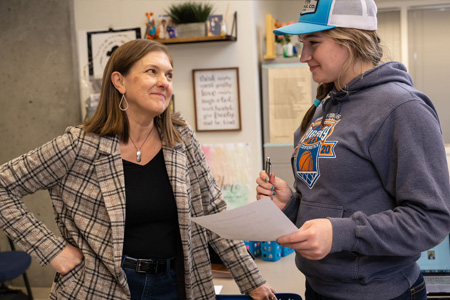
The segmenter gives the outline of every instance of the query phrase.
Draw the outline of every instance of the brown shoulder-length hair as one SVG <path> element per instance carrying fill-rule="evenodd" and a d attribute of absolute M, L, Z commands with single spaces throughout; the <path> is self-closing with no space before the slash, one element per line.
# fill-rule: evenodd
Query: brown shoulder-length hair
<path fill-rule="evenodd" d="M 349 51 L 350 57 L 344 66 L 343 71 L 353 66 L 356 61 L 367 62 L 371 63 L 375 66 L 380 64 L 382 61 L 383 53 L 383 49 L 380 43 L 381 41 L 376 31 L 359 30 L 359 29 L 337 27 L 323 32 L 325 34 L 329 37 L 335 40 L 336 43 L 346 47 Z M 313 104 L 306 113 L 301 123 L 300 130 L 301 134 L 304 134 L 311 122 L 317 107 Z M 323 100 L 334 87 L 334 82 L 328 83 L 320 83 L 317 89 L 317 93 L 316 98 L 319 100 Z"/>
<path fill-rule="evenodd" d="M 113 136 L 118 135 L 122 141 L 128 142 L 129 134 L 129 122 L 126 113 L 120 110 L 119 105 L 122 96 L 119 91 L 115 88 L 111 80 L 112 73 L 116 71 L 126 76 L 134 64 L 150 52 L 159 51 L 165 52 L 173 68 L 173 60 L 166 46 L 158 42 L 145 39 L 137 39 L 128 42 L 122 45 L 114 51 L 107 63 L 104 70 L 99 104 L 93 117 L 83 123 L 84 131 L 95 133 L 101 136 Z M 181 138 L 179 132 L 175 129 L 175 125 L 186 126 L 186 124 L 178 114 L 172 114 L 169 106 L 161 115 L 155 118 L 155 125 L 159 128 L 162 138 L 169 146 L 173 147 L 176 142 L 181 142 Z"/>

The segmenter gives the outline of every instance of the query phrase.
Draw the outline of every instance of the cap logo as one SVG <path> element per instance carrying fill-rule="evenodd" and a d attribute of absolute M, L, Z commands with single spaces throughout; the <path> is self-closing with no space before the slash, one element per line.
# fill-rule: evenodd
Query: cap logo
<path fill-rule="evenodd" d="M 319 0 L 305 0 L 304 6 L 301 12 L 301 15 L 311 13 L 315 13 L 319 2 Z"/>

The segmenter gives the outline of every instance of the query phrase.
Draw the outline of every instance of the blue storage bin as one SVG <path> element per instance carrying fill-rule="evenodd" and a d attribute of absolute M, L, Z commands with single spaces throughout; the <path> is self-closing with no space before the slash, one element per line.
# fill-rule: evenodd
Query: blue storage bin
<path fill-rule="evenodd" d="M 282 257 L 284 257 L 294 252 L 294 249 L 289 248 L 287 247 L 283 247 L 282 245 Z"/>
<path fill-rule="evenodd" d="M 262 258 L 263 260 L 270 261 L 276 261 L 280 259 L 281 258 L 282 250 L 282 246 L 280 245 L 275 241 L 270 241 L 268 242 L 262 242 L 261 246 Z"/>
<path fill-rule="evenodd" d="M 250 296 L 246 295 L 216 295 L 216 300 L 249 300 L 253 299 Z M 275 293 L 276 296 L 278 300 L 302 300 L 302 298 L 300 295 L 291 293 Z"/>
<path fill-rule="evenodd" d="M 259 241 L 244 241 L 244 242 L 246 246 L 248 251 L 255 257 L 257 257 L 261 255 L 261 242 Z"/>

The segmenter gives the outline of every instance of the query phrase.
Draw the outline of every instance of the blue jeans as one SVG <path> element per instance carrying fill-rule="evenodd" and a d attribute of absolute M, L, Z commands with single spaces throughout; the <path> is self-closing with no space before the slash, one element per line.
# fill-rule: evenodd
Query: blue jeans
<path fill-rule="evenodd" d="M 176 275 L 176 270 L 174 266 L 170 266 L 170 261 L 168 261 L 167 271 L 155 274 L 147 273 L 138 273 L 135 269 L 124 267 L 123 263 L 126 256 L 124 256 L 122 260 L 122 268 L 125 272 L 130 290 L 131 294 L 131 300 L 179 300 L 178 291 L 178 287 Z"/>
<path fill-rule="evenodd" d="M 427 295 L 425 283 L 422 274 L 420 274 L 417 280 L 412 287 L 405 291 L 404 293 L 397 297 L 390 300 L 427 300 Z M 324 296 L 319 294 L 313 290 L 306 280 L 306 285 L 305 300 L 336 300 L 336 299 Z"/>

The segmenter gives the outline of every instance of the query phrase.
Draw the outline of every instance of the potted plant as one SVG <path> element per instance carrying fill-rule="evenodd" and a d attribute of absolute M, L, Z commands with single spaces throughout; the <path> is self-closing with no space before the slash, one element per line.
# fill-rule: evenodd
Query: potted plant
<path fill-rule="evenodd" d="M 206 22 L 208 17 L 211 13 L 213 9 L 212 5 L 208 3 L 183 2 L 179 4 L 174 4 L 170 6 L 166 13 L 170 16 L 172 20 L 176 25 L 176 33 L 177 37 L 191 37 L 206 36 L 207 28 L 207 24 Z"/>

